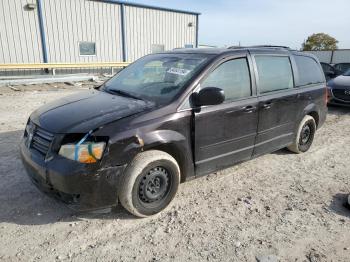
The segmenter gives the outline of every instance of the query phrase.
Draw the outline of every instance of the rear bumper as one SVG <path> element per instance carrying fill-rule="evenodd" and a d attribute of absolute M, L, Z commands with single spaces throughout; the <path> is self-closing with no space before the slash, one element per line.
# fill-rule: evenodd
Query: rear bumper
<path fill-rule="evenodd" d="M 118 181 L 120 176 L 124 170 L 125 166 L 119 166 L 106 168 L 102 168 L 97 164 L 83 164 L 69 160 L 57 155 L 51 160 L 46 162 L 43 157 L 28 149 L 22 140 L 20 146 L 21 158 L 28 175 L 32 182 L 43 192 L 62 201 L 75 210 L 83 211 L 100 209 L 117 205 L 117 198 L 118 194 L 117 189 Z"/>

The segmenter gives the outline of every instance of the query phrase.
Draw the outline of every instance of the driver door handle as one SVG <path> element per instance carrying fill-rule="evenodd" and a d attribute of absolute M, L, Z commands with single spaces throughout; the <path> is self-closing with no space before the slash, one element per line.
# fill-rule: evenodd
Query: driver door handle
<path fill-rule="evenodd" d="M 249 105 L 250 106 L 246 106 L 242 108 L 244 112 L 251 113 L 256 109 L 256 107 Z"/>

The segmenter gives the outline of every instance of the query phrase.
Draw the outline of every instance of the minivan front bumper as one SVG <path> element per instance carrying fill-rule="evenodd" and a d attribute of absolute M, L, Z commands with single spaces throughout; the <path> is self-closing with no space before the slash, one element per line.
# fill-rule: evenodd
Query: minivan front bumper
<path fill-rule="evenodd" d="M 329 106 L 330 105 L 340 106 L 349 107 L 350 107 L 350 102 L 346 102 L 338 99 L 332 98 L 328 101 Z"/>
<path fill-rule="evenodd" d="M 100 209 L 110 207 L 117 205 L 118 192 L 117 191 L 118 179 L 126 166 L 117 166 L 105 168 L 101 168 L 98 164 L 84 164 L 73 161 L 60 156 L 56 154 L 50 161 L 46 161 L 40 154 L 36 154 L 35 150 L 28 149 L 23 139 L 20 145 L 20 147 L 22 161 L 29 177 L 33 183 L 43 192 L 64 202 L 71 208 L 78 211 L 84 211 Z"/>

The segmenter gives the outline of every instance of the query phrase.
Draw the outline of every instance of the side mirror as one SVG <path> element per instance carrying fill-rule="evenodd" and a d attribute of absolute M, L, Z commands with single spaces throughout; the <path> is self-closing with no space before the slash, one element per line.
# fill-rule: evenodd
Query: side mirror
<path fill-rule="evenodd" d="M 198 93 L 193 94 L 194 102 L 195 105 L 198 106 L 217 105 L 223 103 L 225 99 L 225 95 L 223 90 L 219 88 L 215 87 L 206 87 L 198 92 Z"/>

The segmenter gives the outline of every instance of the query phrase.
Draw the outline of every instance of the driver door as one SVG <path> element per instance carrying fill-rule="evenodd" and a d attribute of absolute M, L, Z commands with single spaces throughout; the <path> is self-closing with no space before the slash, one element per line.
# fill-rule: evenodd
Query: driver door
<path fill-rule="evenodd" d="M 206 106 L 196 109 L 194 114 L 195 122 L 195 157 L 196 175 L 206 174 L 244 160 L 250 159 L 253 152 L 255 138 L 257 133 L 258 117 L 257 105 L 258 101 L 255 92 L 255 86 L 251 78 L 251 62 L 247 53 L 242 56 L 227 58 L 214 67 L 211 71 L 200 84 L 200 89 L 207 87 L 217 87 L 223 89 L 225 94 L 225 99 L 224 103 L 218 105 Z"/>

